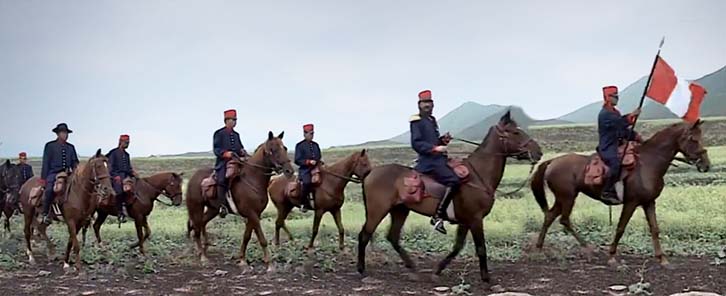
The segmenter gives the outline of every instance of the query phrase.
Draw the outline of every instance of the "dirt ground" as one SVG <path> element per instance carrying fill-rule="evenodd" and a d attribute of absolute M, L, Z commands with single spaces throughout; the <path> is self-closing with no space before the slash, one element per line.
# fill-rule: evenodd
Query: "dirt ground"
<path fill-rule="evenodd" d="M 210 263 L 204 267 L 186 264 L 165 263 L 155 268 L 157 272 L 148 274 L 136 268 L 87 267 L 84 272 L 65 274 L 59 262 L 49 263 L 39 256 L 39 264 L 14 271 L 0 271 L 0 290 L 5 291 L 4 295 L 247 295 L 458 295 L 487 295 L 499 292 L 522 292 L 534 295 L 614 295 L 607 290 L 614 285 L 629 285 L 641 282 L 650 284 L 651 295 L 667 295 L 687 291 L 705 291 L 726 294 L 726 265 L 712 265 L 709 258 L 682 257 L 671 258 L 673 270 L 665 270 L 653 260 L 640 256 L 623 256 L 619 267 L 608 266 L 603 254 L 591 259 L 572 257 L 565 259 L 523 259 L 517 262 L 490 262 L 492 284 L 486 285 L 479 280 L 478 264 L 475 258 L 457 258 L 440 278 L 431 276 L 431 269 L 439 258 L 428 256 L 414 256 L 420 271 L 416 275 L 407 271 L 394 254 L 368 252 L 368 275 L 364 278 L 356 272 L 354 256 L 349 252 L 339 255 L 333 272 L 325 272 L 310 259 L 306 265 L 294 267 L 276 265 L 274 271 L 269 272 L 259 263 L 254 263 L 250 269 L 242 269 L 232 260 L 218 255 L 210 258 Z M 470 294 L 459 292 L 461 287 Z"/>

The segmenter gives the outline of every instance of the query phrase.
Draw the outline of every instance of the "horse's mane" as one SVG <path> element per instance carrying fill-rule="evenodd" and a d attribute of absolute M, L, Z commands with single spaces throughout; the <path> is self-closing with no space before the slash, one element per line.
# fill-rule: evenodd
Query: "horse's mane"
<path fill-rule="evenodd" d="M 679 123 L 674 123 L 669 126 L 658 131 L 643 143 L 645 145 L 649 145 L 658 144 L 662 143 L 667 142 L 666 138 L 671 138 L 676 131 L 680 132 L 680 129 L 684 129 L 685 125 L 684 121 Z"/>

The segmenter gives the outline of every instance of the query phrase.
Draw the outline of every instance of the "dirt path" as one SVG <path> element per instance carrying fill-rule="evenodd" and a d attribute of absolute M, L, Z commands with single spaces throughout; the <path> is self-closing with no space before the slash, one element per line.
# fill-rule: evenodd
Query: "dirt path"
<path fill-rule="evenodd" d="M 146 274 L 133 267 L 118 269 L 102 266 L 88 269 L 85 274 L 65 275 L 59 263 L 43 264 L 11 272 L 0 272 L 0 290 L 12 292 L 4 295 L 197 295 L 205 294 L 264 295 L 456 295 L 452 291 L 441 293 L 435 291 L 436 287 L 456 288 L 461 282 L 472 285 L 466 290 L 474 295 L 486 295 L 497 292 L 510 291 L 523 292 L 535 295 L 608 295 L 607 290 L 612 285 L 630 285 L 642 281 L 650 284 L 653 295 L 666 295 L 686 291 L 706 291 L 726 294 L 726 266 L 711 265 L 708 258 L 671 258 L 674 270 L 666 270 L 644 257 L 626 256 L 622 265 L 616 268 L 605 265 L 602 257 L 589 261 L 577 258 L 564 260 L 524 260 L 512 263 L 495 262 L 490 265 L 493 281 L 491 288 L 484 285 L 478 280 L 477 262 L 472 258 L 462 258 L 454 262 L 441 278 L 433 278 L 425 267 L 433 266 L 438 258 L 418 256 L 417 261 L 422 269 L 418 275 L 409 274 L 398 262 L 398 258 L 382 254 L 370 254 L 368 263 L 369 277 L 363 278 L 356 272 L 354 258 L 350 254 L 341 256 L 334 267 L 335 272 L 322 272 L 320 267 L 312 264 L 302 267 L 276 266 L 276 271 L 268 273 L 257 263 L 252 270 L 243 271 L 233 261 L 219 257 L 211 258 L 213 263 L 206 267 L 176 265 L 172 263 L 160 264 L 155 273 Z M 639 272 L 644 266 L 645 272 Z"/>

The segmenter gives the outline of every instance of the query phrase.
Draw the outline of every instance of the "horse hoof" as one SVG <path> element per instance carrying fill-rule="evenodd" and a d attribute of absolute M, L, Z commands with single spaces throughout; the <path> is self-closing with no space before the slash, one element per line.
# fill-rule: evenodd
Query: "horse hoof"
<path fill-rule="evenodd" d="M 672 264 L 667 261 L 665 259 L 660 262 L 661 267 L 665 269 L 666 270 L 673 270 L 675 269 Z"/>
<path fill-rule="evenodd" d="M 36 261 L 34 257 L 30 257 L 29 260 L 29 265 L 35 265 L 36 263 Z"/>
<path fill-rule="evenodd" d="M 607 263 L 612 267 L 616 267 L 618 264 L 618 262 L 616 258 L 614 257 L 610 257 L 610 258 Z"/>
<path fill-rule="evenodd" d="M 70 265 L 66 262 L 64 262 L 63 265 L 63 269 L 65 273 L 70 273 L 72 270 Z"/>
<path fill-rule="evenodd" d="M 270 264 L 267 268 L 266 273 L 271 274 L 275 273 L 276 271 L 276 269 L 273 264 Z"/>
<path fill-rule="evenodd" d="M 241 269 L 243 274 L 244 274 L 253 270 L 252 267 L 247 264 L 246 261 L 242 260 L 238 263 L 239 268 Z"/>
<path fill-rule="evenodd" d="M 200 263 L 202 266 L 206 266 L 208 264 L 209 260 L 206 256 L 202 255 L 200 258 Z"/>

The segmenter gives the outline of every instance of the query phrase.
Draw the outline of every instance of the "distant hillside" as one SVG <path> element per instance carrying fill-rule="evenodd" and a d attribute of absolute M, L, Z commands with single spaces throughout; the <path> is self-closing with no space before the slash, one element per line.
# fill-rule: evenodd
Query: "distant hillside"
<path fill-rule="evenodd" d="M 480 141 L 485 137 L 491 126 L 496 125 L 504 114 L 509 110 L 513 119 L 518 123 L 521 128 L 527 128 L 536 121 L 527 115 L 521 107 L 513 106 L 495 113 L 458 133 L 454 134 L 455 135 L 462 138 L 474 141 Z"/>
<path fill-rule="evenodd" d="M 726 115 L 726 67 L 724 67 L 713 73 L 707 75 L 697 80 L 697 82 L 705 87 L 708 92 L 701 108 L 702 116 L 722 116 Z"/>
<path fill-rule="evenodd" d="M 446 114 L 445 116 L 438 118 L 438 123 L 441 131 L 448 131 L 453 134 L 457 134 L 480 121 L 496 113 L 506 109 L 506 106 L 496 105 L 483 105 L 473 102 L 467 102 Z M 401 143 L 410 143 L 410 132 L 405 132 L 388 140 L 391 141 Z"/>

